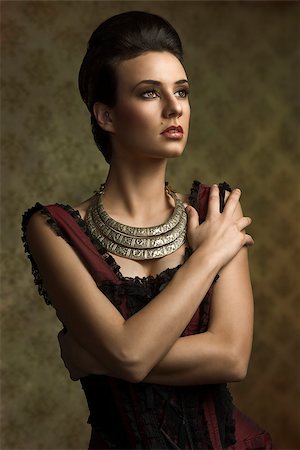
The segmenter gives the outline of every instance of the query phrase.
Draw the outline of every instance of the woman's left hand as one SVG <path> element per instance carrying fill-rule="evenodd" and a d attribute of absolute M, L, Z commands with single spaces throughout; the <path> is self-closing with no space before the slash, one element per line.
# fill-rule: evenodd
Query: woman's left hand
<path fill-rule="evenodd" d="M 58 339 L 61 351 L 61 357 L 64 362 L 65 366 L 68 370 L 70 374 L 70 378 L 75 381 L 82 377 L 86 376 L 90 374 L 105 374 L 105 370 L 95 358 L 91 355 L 75 341 L 69 332 L 65 332 L 62 329 L 58 334 Z"/>

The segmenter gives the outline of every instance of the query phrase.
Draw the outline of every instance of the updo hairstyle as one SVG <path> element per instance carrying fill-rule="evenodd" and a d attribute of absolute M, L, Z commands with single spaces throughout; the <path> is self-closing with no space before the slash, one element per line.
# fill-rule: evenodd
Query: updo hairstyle
<path fill-rule="evenodd" d="M 164 19 L 157 15 L 139 11 L 130 11 L 113 16 L 102 23 L 92 34 L 89 40 L 86 54 L 80 67 L 78 84 L 81 96 L 91 115 L 91 125 L 95 143 L 103 154 L 106 161 L 110 164 L 111 156 L 110 134 L 102 129 L 98 124 L 93 112 L 93 105 L 98 101 L 112 108 L 116 103 L 117 81 L 117 66 L 122 61 L 134 58 L 148 51 L 168 51 L 178 58 L 181 63 L 183 59 L 183 51 L 180 39 L 174 28 Z"/>

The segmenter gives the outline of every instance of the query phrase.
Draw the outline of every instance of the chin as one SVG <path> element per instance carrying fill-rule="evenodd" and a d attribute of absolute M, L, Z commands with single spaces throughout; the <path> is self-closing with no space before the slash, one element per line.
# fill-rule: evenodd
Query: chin
<path fill-rule="evenodd" d="M 164 159 L 175 158 L 180 157 L 183 153 L 185 149 L 185 144 L 177 142 L 172 142 L 174 143 L 169 143 L 169 145 L 155 145 L 154 143 L 153 147 L 144 148 L 142 151 L 141 148 L 140 148 L 138 153 L 140 157 L 145 158 Z"/>
<path fill-rule="evenodd" d="M 164 157 L 169 158 L 175 158 L 180 156 L 183 154 L 185 147 L 186 146 L 180 145 L 175 145 L 167 149 L 164 152 L 166 156 Z"/>
<path fill-rule="evenodd" d="M 185 143 L 179 142 L 172 142 L 174 143 L 169 143 L 169 145 L 165 146 L 162 148 L 158 149 L 157 154 L 164 158 L 175 158 L 180 156 L 183 154 L 185 147 Z"/>
<path fill-rule="evenodd" d="M 175 158 L 180 157 L 183 153 L 184 150 L 183 149 L 181 150 L 175 150 L 167 153 L 166 158 Z"/>
<path fill-rule="evenodd" d="M 177 148 L 179 149 L 174 149 L 170 150 L 170 148 L 168 151 L 164 150 L 160 151 L 156 151 L 155 153 L 152 152 L 149 156 L 156 159 L 170 159 L 180 157 L 183 153 L 184 149 L 181 149 Z"/>

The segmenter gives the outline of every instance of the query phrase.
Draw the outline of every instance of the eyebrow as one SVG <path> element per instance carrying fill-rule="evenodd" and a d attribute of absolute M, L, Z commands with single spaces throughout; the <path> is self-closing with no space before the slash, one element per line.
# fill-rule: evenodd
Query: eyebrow
<path fill-rule="evenodd" d="M 158 85 L 162 85 L 162 83 L 160 81 L 148 79 L 147 80 L 143 80 L 138 83 L 133 89 L 134 90 L 138 86 L 141 84 Z M 188 80 L 184 79 L 180 80 L 179 80 L 174 83 L 176 85 L 184 84 L 188 84 Z"/>

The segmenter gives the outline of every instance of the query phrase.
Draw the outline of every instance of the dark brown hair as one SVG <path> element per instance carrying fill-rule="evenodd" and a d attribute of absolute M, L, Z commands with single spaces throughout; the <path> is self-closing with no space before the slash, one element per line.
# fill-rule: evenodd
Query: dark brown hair
<path fill-rule="evenodd" d="M 93 113 L 93 105 L 98 101 L 112 107 L 116 104 L 117 80 L 117 66 L 119 62 L 136 57 L 148 51 L 167 51 L 173 54 L 182 62 L 183 58 L 183 51 L 180 39 L 174 28 L 164 19 L 157 15 L 140 11 L 128 11 L 114 16 L 101 23 L 97 29 L 93 32 L 89 40 L 86 54 L 81 65 L 79 75 L 79 88 L 81 96 L 91 114 L 91 123 L 93 135 L 97 146 L 103 154 L 107 162 L 110 163 L 111 156 L 110 135 L 99 126 Z"/>

